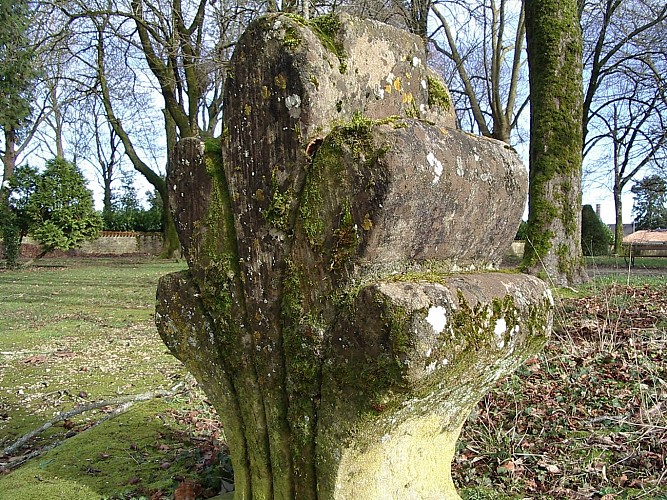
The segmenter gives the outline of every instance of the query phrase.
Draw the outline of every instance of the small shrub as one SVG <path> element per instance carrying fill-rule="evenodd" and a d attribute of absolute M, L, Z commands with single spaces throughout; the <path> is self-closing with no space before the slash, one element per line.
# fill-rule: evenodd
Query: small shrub
<path fill-rule="evenodd" d="M 586 256 L 593 256 L 608 255 L 609 251 L 609 247 L 613 240 L 613 236 L 608 228 L 597 215 L 591 205 L 584 205 L 582 208 L 582 219 L 581 242 L 583 254 Z"/>
<path fill-rule="evenodd" d="M 520 224 L 516 234 L 514 238 L 515 240 L 526 241 L 527 239 L 527 222 L 523 220 L 522 220 Z"/>
<path fill-rule="evenodd" d="M 3 252 L 7 267 L 11 269 L 16 267 L 17 265 L 20 252 L 20 246 L 21 236 L 19 227 L 12 221 L 11 221 L 4 224 L 2 228 L 3 246 Z"/>

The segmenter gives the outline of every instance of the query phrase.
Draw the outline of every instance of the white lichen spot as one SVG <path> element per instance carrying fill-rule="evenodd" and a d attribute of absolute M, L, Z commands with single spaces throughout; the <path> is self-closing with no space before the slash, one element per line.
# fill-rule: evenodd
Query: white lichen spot
<path fill-rule="evenodd" d="M 415 56 L 414 58 L 413 56 L 412 63 L 413 67 L 416 67 L 414 68 L 421 66 L 422 62 L 421 59 Z"/>
<path fill-rule="evenodd" d="M 425 370 L 426 374 L 430 374 L 434 371 L 435 371 L 437 365 L 437 361 L 433 361 L 433 362 L 426 366 Z"/>
<path fill-rule="evenodd" d="M 456 161 L 456 174 L 459 176 L 463 176 L 465 172 L 464 170 L 463 163 L 461 157 L 457 156 Z"/>
<path fill-rule="evenodd" d="M 293 94 L 285 98 L 285 104 L 288 110 L 289 114 L 291 118 L 298 118 L 301 113 L 300 105 L 301 107 L 301 99 L 299 95 Z"/>
<path fill-rule="evenodd" d="M 419 112 L 423 114 L 427 112 L 427 108 L 425 104 L 421 103 L 419 109 L 421 111 Z"/>
<path fill-rule="evenodd" d="M 426 321 L 431 325 L 433 329 L 436 334 L 440 334 L 445 328 L 447 324 L 446 309 L 441 306 L 434 306 L 429 309 Z"/>
<path fill-rule="evenodd" d="M 385 95 L 385 91 L 383 87 L 379 84 L 376 84 L 374 88 L 374 94 L 377 99 L 384 99 Z"/>
<path fill-rule="evenodd" d="M 249 156 L 250 155 L 248 150 L 244 150 L 244 154 L 243 152 L 245 158 L 248 158 Z"/>
<path fill-rule="evenodd" d="M 546 289 L 545 294 L 548 300 L 551 307 L 555 306 L 554 305 L 554 301 L 553 296 L 550 289 Z"/>
<path fill-rule="evenodd" d="M 280 20 L 278 20 L 274 22 L 273 26 L 273 30 L 277 30 L 281 27 L 281 23 L 282 24 Z"/>
<path fill-rule="evenodd" d="M 390 72 L 386 78 L 386 80 L 387 84 L 392 85 L 395 79 L 395 74 L 394 76 L 393 72 Z"/>
<path fill-rule="evenodd" d="M 505 344 L 504 335 L 507 330 L 507 326 L 506 322 L 504 318 L 499 318 L 495 324 L 494 331 L 494 335 L 496 343 L 499 349 L 503 348 Z"/>
<path fill-rule="evenodd" d="M 425 90 L 427 89 L 427 81 L 422 79 L 420 83 L 421 83 L 421 87 Z"/>
<path fill-rule="evenodd" d="M 427 161 L 430 167 L 433 168 L 434 174 L 434 179 L 432 182 L 433 184 L 437 184 L 443 172 L 443 167 L 442 163 L 438 160 L 432 152 L 427 153 Z"/>

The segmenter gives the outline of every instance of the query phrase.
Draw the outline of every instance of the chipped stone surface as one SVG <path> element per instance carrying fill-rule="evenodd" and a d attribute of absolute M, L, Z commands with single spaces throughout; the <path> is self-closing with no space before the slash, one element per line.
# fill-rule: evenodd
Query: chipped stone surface
<path fill-rule="evenodd" d="M 349 204 L 353 221 L 361 228 L 367 215 L 373 226 L 360 232 L 359 265 L 379 266 L 390 263 L 433 260 L 454 262 L 463 267 L 473 264 L 498 264 L 508 250 L 520 219 L 527 190 L 527 173 L 514 152 L 500 142 L 472 136 L 453 129 L 441 129 L 417 120 L 408 119 L 372 127 L 369 139 L 372 144 L 366 154 L 373 163 L 370 169 L 360 169 L 355 151 L 342 148 L 333 164 L 328 157 L 323 163 L 321 176 L 332 182 L 322 194 L 322 205 L 327 208 L 318 216 L 334 219 Z M 318 169 L 319 156 L 315 156 L 313 170 Z M 374 185 L 375 194 L 367 188 Z"/>

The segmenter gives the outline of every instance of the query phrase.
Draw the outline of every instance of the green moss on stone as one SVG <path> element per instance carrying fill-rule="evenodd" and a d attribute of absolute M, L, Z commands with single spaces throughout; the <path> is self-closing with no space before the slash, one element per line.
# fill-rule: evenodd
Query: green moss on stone
<path fill-rule="evenodd" d="M 277 88 L 281 90 L 286 90 L 287 86 L 287 79 L 284 74 L 280 73 L 274 77 L 274 83 Z"/>
<path fill-rule="evenodd" d="M 343 75 L 347 70 L 347 55 L 340 39 L 340 33 L 342 29 L 342 24 L 339 17 L 335 14 L 329 14 L 312 19 L 308 24 L 313 32 L 319 39 L 324 47 L 331 52 L 336 55 L 339 61 L 339 70 Z"/>
<path fill-rule="evenodd" d="M 208 213 L 203 223 L 207 228 L 201 250 L 207 257 L 203 260 L 206 264 L 204 283 L 200 283 L 202 295 L 211 311 L 215 313 L 219 319 L 230 320 L 233 302 L 232 291 L 234 281 L 239 275 L 239 269 L 234 222 L 230 195 L 227 184 L 223 166 L 221 144 L 220 139 L 211 138 L 204 141 L 205 149 L 204 158 L 206 169 L 212 179 L 211 199 Z"/>
<path fill-rule="evenodd" d="M 284 192 L 281 191 L 277 180 L 277 166 L 272 173 L 272 193 L 268 208 L 263 214 L 266 220 L 279 230 L 286 232 L 290 230 L 289 223 L 290 210 L 294 199 L 293 189 L 289 188 Z"/>
<path fill-rule="evenodd" d="M 317 150 L 312 166 L 302 191 L 299 210 L 303 223 L 304 230 L 309 242 L 313 246 L 320 246 L 324 243 L 327 215 L 323 201 L 327 190 L 337 183 L 350 181 L 343 175 L 343 168 L 341 161 L 344 149 L 350 152 L 356 161 L 366 165 L 371 165 L 382 155 L 387 151 L 387 147 L 376 147 L 371 134 L 373 127 L 382 124 L 392 123 L 399 118 L 391 117 L 381 120 L 373 120 L 366 118 L 360 113 L 355 113 L 349 122 L 335 127 L 329 134 L 327 138 Z M 348 230 L 348 234 L 339 234 L 340 239 L 348 240 L 351 235 Z M 340 217 L 343 222 L 346 217 Z"/>
<path fill-rule="evenodd" d="M 444 85 L 436 78 L 429 76 L 427 77 L 428 105 L 431 107 L 439 107 L 446 111 L 451 110 L 451 101 L 449 93 Z"/>
<path fill-rule="evenodd" d="M 284 46 L 293 51 L 302 43 L 302 40 L 299 33 L 297 29 L 292 26 L 285 26 L 285 34 L 283 40 Z"/>
<path fill-rule="evenodd" d="M 315 489 L 314 465 L 317 415 L 320 394 L 323 344 L 326 325 L 316 312 L 309 311 L 305 303 L 305 290 L 311 290 L 315 286 L 307 279 L 305 271 L 291 261 L 287 260 L 284 274 L 282 300 L 282 337 L 286 374 L 287 412 L 291 434 L 290 445 L 295 473 L 300 477 L 300 482 L 307 489 Z"/>
<path fill-rule="evenodd" d="M 346 202 L 340 215 L 340 222 L 338 226 L 334 231 L 333 235 L 334 239 L 333 242 L 332 265 L 333 269 L 342 270 L 346 264 L 355 253 L 361 240 L 358 233 L 358 227 L 354 222 L 351 211 L 349 202 Z"/>

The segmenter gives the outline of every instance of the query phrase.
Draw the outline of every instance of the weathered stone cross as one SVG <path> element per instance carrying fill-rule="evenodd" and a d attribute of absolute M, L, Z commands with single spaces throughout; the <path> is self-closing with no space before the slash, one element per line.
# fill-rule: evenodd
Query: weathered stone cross
<path fill-rule="evenodd" d="M 158 289 L 157 324 L 165 343 L 199 380 L 223 421 L 235 471 L 236 499 L 431 499 L 458 498 L 449 472 L 456 441 L 467 414 L 496 381 L 541 349 L 551 329 L 551 299 L 542 281 L 529 276 L 489 271 L 508 249 L 522 214 L 528 179 L 514 152 L 504 144 L 457 131 L 447 90 L 439 78 L 426 68 L 424 46 L 418 38 L 383 24 L 346 17 L 327 16 L 308 22 L 293 16 L 271 15 L 254 22 L 241 39 L 233 57 L 225 92 L 224 134 L 221 140 L 183 140 L 176 149 L 170 178 L 171 200 L 189 270 L 163 278 Z"/>

